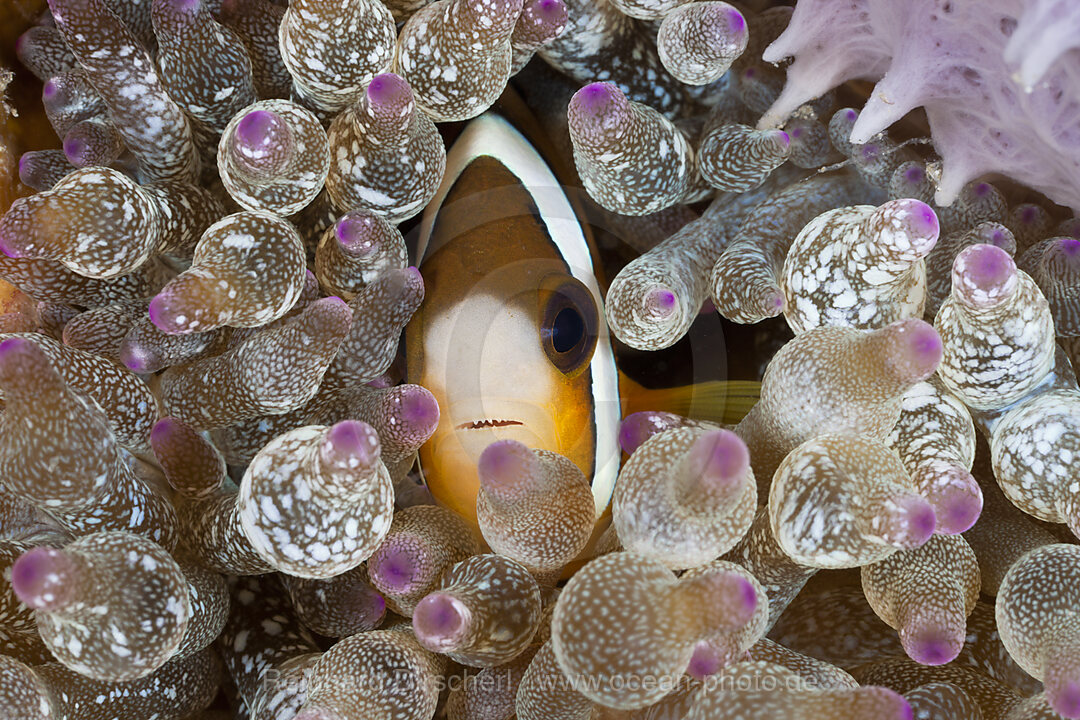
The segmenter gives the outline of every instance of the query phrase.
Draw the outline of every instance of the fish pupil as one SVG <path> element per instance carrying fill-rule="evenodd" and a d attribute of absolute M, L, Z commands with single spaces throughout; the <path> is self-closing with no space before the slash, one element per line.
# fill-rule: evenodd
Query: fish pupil
<path fill-rule="evenodd" d="M 555 317 L 552 327 L 551 335 L 552 345 L 556 352 L 563 353 L 567 352 L 575 347 L 583 337 L 585 332 L 585 323 L 579 312 L 573 308 L 568 307 L 561 310 Z"/>

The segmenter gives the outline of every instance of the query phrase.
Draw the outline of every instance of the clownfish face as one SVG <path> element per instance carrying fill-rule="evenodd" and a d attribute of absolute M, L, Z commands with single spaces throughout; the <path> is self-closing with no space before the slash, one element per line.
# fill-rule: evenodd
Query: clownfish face
<path fill-rule="evenodd" d="M 424 218 L 421 234 L 421 271 L 425 280 L 425 301 L 407 328 L 408 380 L 430 389 L 440 405 L 440 422 L 433 436 L 420 451 L 420 460 L 430 491 L 438 501 L 473 521 L 478 487 L 477 464 L 482 451 L 495 440 L 511 439 L 567 456 L 592 479 L 600 466 L 601 487 L 594 489 L 599 510 L 606 505 L 618 460 L 614 437 L 619 415 L 615 371 L 589 251 L 579 224 L 554 177 L 521 136 L 498 117 L 483 116 L 466 129 L 448 155 L 447 178 Z M 508 143 L 515 154 L 499 155 Z"/>

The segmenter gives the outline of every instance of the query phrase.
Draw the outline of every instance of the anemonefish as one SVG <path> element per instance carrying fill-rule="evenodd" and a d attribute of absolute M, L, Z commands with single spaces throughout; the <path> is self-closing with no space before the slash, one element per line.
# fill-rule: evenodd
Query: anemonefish
<path fill-rule="evenodd" d="M 467 124 L 449 150 L 444 181 L 422 216 L 415 253 L 425 284 L 425 300 L 406 329 L 407 379 L 432 391 L 440 407 L 439 427 L 419 452 L 420 468 L 434 499 L 475 523 L 478 459 L 485 448 L 495 440 L 511 439 L 568 456 L 591 480 L 598 518 L 610 501 L 620 461 L 617 428 L 626 406 L 647 407 L 629 396 L 648 392 L 619 374 L 604 316 L 595 249 L 577 212 L 552 170 L 524 135 L 500 115 L 490 111 Z"/>

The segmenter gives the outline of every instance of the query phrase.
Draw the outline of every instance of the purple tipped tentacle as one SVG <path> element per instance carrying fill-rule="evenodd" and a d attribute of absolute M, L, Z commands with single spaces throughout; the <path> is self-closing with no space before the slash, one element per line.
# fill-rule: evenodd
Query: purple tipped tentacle
<path fill-rule="evenodd" d="M 365 93 L 367 104 L 367 111 L 375 118 L 379 134 L 403 133 L 408 130 L 415 105 L 412 89 L 403 77 L 394 73 L 383 73 L 374 77 L 367 87 Z"/>
<path fill-rule="evenodd" d="M 359 421 L 345 420 L 334 425 L 327 432 L 323 442 L 321 452 L 324 462 L 329 466 L 344 471 L 370 467 L 378 459 L 381 448 L 378 435 L 370 425 Z"/>
<path fill-rule="evenodd" d="M 270 110 L 258 109 L 247 112 L 237 123 L 230 148 L 230 159 L 244 172 L 255 180 L 266 180 L 281 175 L 292 162 L 295 150 L 295 142 L 288 121 L 279 114 Z"/>
<path fill-rule="evenodd" d="M 900 636 L 903 645 L 908 656 L 920 664 L 931 666 L 943 665 L 954 660 L 963 648 L 964 638 L 962 634 L 957 636 L 933 625 L 925 627 L 915 628 L 908 631 L 901 631 Z"/>
<path fill-rule="evenodd" d="M 344 215 L 335 222 L 334 229 L 334 234 L 341 247 L 349 256 L 358 258 L 370 255 L 378 248 L 378 244 L 376 235 L 378 223 L 375 217 L 365 211 L 353 211 Z"/>
<path fill-rule="evenodd" d="M 943 354 L 942 338 L 932 325 L 921 320 L 912 318 L 894 323 L 876 332 L 888 342 L 888 353 L 885 359 L 885 363 L 895 378 L 912 383 L 928 378 L 940 364 Z"/>
<path fill-rule="evenodd" d="M 1014 260 L 1001 248 L 986 243 L 967 247 L 959 253 L 954 261 L 952 274 L 953 280 L 953 296 L 962 301 L 975 307 L 989 307 L 999 304 L 1012 294 L 1018 285 L 1017 270 Z"/>
<path fill-rule="evenodd" d="M 155 372 L 163 367 L 160 357 L 155 353 L 153 349 L 144 345 L 123 340 L 118 351 L 120 362 L 137 374 L 143 374 Z"/>
<path fill-rule="evenodd" d="M 419 587 L 417 571 L 420 564 L 416 555 L 420 548 L 408 546 L 400 547 L 392 540 L 385 542 L 368 561 L 369 576 L 382 588 L 389 592 L 401 595 L 408 594 Z"/>
<path fill-rule="evenodd" d="M 487 494 L 500 498 L 510 499 L 520 494 L 528 480 L 536 476 L 540 471 L 539 463 L 529 448 L 520 442 L 512 440 L 501 440 L 490 444 L 481 454 L 478 465 L 478 470 L 481 486 Z"/>
<path fill-rule="evenodd" d="M 203 283 L 198 278 L 189 278 L 185 280 L 177 279 L 172 281 L 169 286 L 153 297 L 148 307 L 148 314 L 151 321 L 159 330 L 167 334 L 188 333 L 198 331 L 203 321 L 204 309 L 200 307 L 198 299 Z"/>
<path fill-rule="evenodd" d="M 934 463 L 924 468 L 917 468 L 912 475 L 913 482 L 934 508 L 937 524 L 935 532 L 945 534 L 959 534 L 969 529 L 980 516 L 983 505 L 983 496 L 981 488 L 970 472 L 956 465 L 940 468 Z"/>
<path fill-rule="evenodd" d="M 932 535 L 938 522 L 932 505 L 922 497 L 912 493 L 893 498 L 884 505 L 884 514 L 879 517 L 872 532 L 884 542 L 902 549 L 912 549 L 923 545 Z"/>
<path fill-rule="evenodd" d="M 723 660 L 714 648 L 707 641 L 701 641 L 696 645 L 688 667 L 685 672 L 695 679 L 702 680 L 719 672 L 724 666 Z"/>
<path fill-rule="evenodd" d="M 121 138 L 112 124 L 103 118 L 93 118 L 75 124 L 64 137 L 63 144 L 64 152 L 71 164 L 77 167 L 98 166 L 110 165 L 119 158 L 125 149 Z"/>
<path fill-rule="evenodd" d="M 1068 718 L 1080 718 L 1080 677 L 1057 677 L 1058 673 L 1057 668 L 1049 668 L 1048 677 L 1044 684 L 1048 701 L 1053 710 L 1063 717 Z"/>
<path fill-rule="evenodd" d="M 411 434 L 429 434 L 433 427 L 439 422 L 439 407 L 433 395 L 422 386 L 407 386 L 402 390 L 400 419 L 403 424 L 413 429 Z"/>
<path fill-rule="evenodd" d="M 419 602 L 413 613 L 413 629 L 417 638 L 425 647 L 451 650 L 461 645 L 471 631 L 471 613 L 468 607 L 453 595 L 445 592 L 437 592 L 428 595 Z"/>
<path fill-rule="evenodd" d="M 670 316 L 675 311 L 678 301 L 675 293 L 666 287 L 657 286 L 645 293 L 643 300 L 644 307 L 647 314 L 656 316 L 661 318 Z"/>
<path fill-rule="evenodd" d="M 61 609 L 77 599 L 77 586 L 79 569 L 75 561 L 61 550 L 45 547 L 37 547 L 23 554 L 14 564 L 11 571 L 11 585 L 20 600 L 33 609 L 53 611 Z"/>
<path fill-rule="evenodd" d="M 43 151 L 31 151 L 24 153 L 20 156 L 18 167 L 19 177 L 24 184 L 40 192 L 48 191 L 65 176 L 76 169 L 69 161 L 62 150 L 45 150 Z"/>
<path fill-rule="evenodd" d="M 568 118 L 572 127 L 580 134 L 587 137 L 593 134 L 601 135 L 625 121 L 630 113 L 629 101 L 615 84 L 603 82 L 596 82 L 587 85 L 578 90 L 571 99 L 568 110 Z"/>
<path fill-rule="evenodd" d="M 744 478 L 750 466 L 750 457 L 745 442 L 732 432 L 725 430 L 718 430 L 704 435 L 694 442 L 689 452 L 687 460 L 703 482 L 715 487 L 727 486 Z"/>
<path fill-rule="evenodd" d="M 683 420 L 680 416 L 670 413 L 659 411 L 639 411 L 626 416 L 621 421 L 619 432 L 619 444 L 624 453 L 631 454 L 652 436 L 670 428 L 681 426 Z"/>

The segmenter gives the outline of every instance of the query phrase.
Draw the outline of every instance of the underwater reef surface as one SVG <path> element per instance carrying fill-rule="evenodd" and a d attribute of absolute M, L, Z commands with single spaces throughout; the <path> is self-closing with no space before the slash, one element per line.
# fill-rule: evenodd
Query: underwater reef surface
<path fill-rule="evenodd" d="M 833 718 L 967 720 L 1080 718 L 1080 390 L 1073 367 L 1080 358 L 1080 160 L 1080 6 L 1069 0 L 799 0 L 794 4 L 673 0 L 13 0 L 0 13 L 0 717 L 35 719 L 509 720 Z"/>

